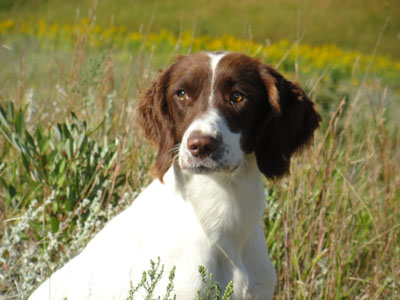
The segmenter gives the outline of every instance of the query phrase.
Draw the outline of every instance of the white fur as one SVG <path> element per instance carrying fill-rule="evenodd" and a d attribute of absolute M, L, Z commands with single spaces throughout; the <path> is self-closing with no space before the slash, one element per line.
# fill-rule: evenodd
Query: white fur
<path fill-rule="evenodd" d="M 202 288 L 201 278 L 198 272 L 198 266 L 204 266 L 224 288 L 232 279 L 234 288 L 233 300 L 263 300 L 272 299 L 276 280 L 275 270 L 268 255 L 262 224 L 265 197 L 261 173 L 259 172 L 254 154 L 246 155 L 240 150 L 240 134 L 231 132 L 223 118 L 212 106 L 189 126 L 185 133 L 180 146 L 178 163 L 172 166 L 164 176 L 164 184 L 156 179 L 143 191 L 130 207 L 112 220 L 94 238 L 81 253 L 56 272 L 33 293 L 29 300 L 60 300 L 66 297 L 70 300 L 126 299 L 131 284 L 135 285 L 140 281 L 143 271 L 149 269 L 151 259 L 155 261 L 159 256 L 165 267 L 164 275 L 157 291 L 161 296 L 167 287 L 169 271 L 176 265 L 176 274 L 174 282 L 175 292 L 178 300 L 197 300 L 197 291 Z M 187 170 L 187 166 L 193 163 L 193 158 L 187 148 L 187 139 L 195 129 L 214 137 L 220 134 L 225 151 L 221 160 L 227 171 L 222 171 L 205 174 L 195 174 Z M 221 55 L 211 55 L 211 66 L 214 74 Z M 134 299 L 144 299 L 143 293 Z"/>
<path fill-rule="evenodd" d="M 226 52 L 223 52 L 218 54 L 214 53 L 207 53 L 210 59 L 211 63 L 211 70 L 212 74 L 211 79 L 211 92 L 209 100 L 209 104 L 211 108 L 213 103 L 214 97 L 214 85 L 216 72 L 219 61 L 226 55 Z"/>
<path fill-rule="evenodd" d="M 193 157 L 187 146 L 187 142 L 190 135 L 195 131 L 199 131 L 203 134 L 216 138 L 218 136 L 222 137 L 222 144 L 219 146 L 223 148 L 223 155 L 221 159 L 216 162 L 206 159 L 209 164 L 218 163 L 220 169 L 223 169 L 228 171 L 236 169 L 242 162 L 243 164 L 244 157 L 240 147 L 240 134 L 231 132 L 228 127 L 224 118 L 215 109 L 211 108 L 192 123 L 185 132 L 179 148 L 179 165 L 184 169 L 194 166 L 202 162 Z"/>
<path fill-rule="evenodd" d="M 105 227 L 87 246 L 81 253 L 53 275 L 35 291 L 29 300 L 63 299 L 68 296 L 68 300 L 86 299 L 126 299 L 131 282 L 136 285 L 141 278 L 143 270 L 149 269 L 149 259 L 156 260 L 159 256 L 165 267 L 165 275 L 157 291 L 161 293 L 165 290 L 169 270 L 176 265 L 176 275 L 174 283 L 177 299 L 187 300 L 196 299 L 196 293 L 201 287 L 200 276 L 197 271 L 199 265 L 204 266 L 223 287 L 232 279 L 234 284 L 233 300 L 246 299 L 272 299 L 276 278 L 275 272 L 267 252 L 261 221 L 264 208 L 264 196 L 262 178 L 256 166 L 255 158 L 251 155 L 246 157 L 246 161 L 231 177 L 221 174 L 197 175 L 182 173 L 179 167 L 171 167 L 164 177 L 164 184 L 156 180 L 143 191 L 130 207 L 112 220 Z"/>

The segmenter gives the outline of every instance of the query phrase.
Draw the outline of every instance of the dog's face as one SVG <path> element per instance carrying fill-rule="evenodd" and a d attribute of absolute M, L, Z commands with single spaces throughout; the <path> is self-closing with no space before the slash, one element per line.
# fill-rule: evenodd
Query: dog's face
<path fill-rule="evenodd" d="M 299 86 L 286 80 L 278 72 L 255 59 L 239 53 L 199 53 L 188 56 L 179 56 L 175 62 L 160 74 L 140 100 L 139 109 L 139 122 L 148 140 L 159 149 L 154 167 L 160 180 L 175 159 L 180 168 L 196 173 L 223 172 L 232 172 L 245 162 L 245 154 L 255 153 L 259 169 L 268 177 L 280 177 L 289 170 L 290 158 L 295 151 L 310 140 L 321 119 L 314 106 Z"/>

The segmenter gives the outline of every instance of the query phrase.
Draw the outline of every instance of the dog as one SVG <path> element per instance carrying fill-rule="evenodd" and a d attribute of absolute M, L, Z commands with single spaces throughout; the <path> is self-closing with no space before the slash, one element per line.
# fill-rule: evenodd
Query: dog
<path fill-rule="evenodd" d="M 172 65 L 163 70 L 139 99 L 138 120 L 146 138 L 157 150 L 153 170 L 156 178 L 137 198 L 132 205 L 108 223 L 93 239 L 83 251 L 45 281 L 31 296 L 29 300 L 60 299 L 126 299 L 131 284 L 136 285 L 142 277 L 142 271 L 150 269 L 150 261 L 159 258 L 166 271 L 156 290 L 160 293 L 165 290 L 168 282 L 168 271 L 175 267 L 174 290 L 178 300 L 197 299 L 197 291 L 202 290 L 202 281 L 197 268 L 202 265 L 223 288 L 233 281 L 232 300 L 255 299 L 272 299 L 277 281 L 275 270 L 269 257 L 262 225 L 265 201 L 263 176 L 274 180 L 288 173 L 292 155 L 309 143 L 321 120 L 315 106 L 298 84 L 286 80 L 278 71 L 256 59 L 239 53 L 223 52 L 200 52 L 186 56 L 178 56 Z M 135 300 L 145 296 L 138 294 Z"/>

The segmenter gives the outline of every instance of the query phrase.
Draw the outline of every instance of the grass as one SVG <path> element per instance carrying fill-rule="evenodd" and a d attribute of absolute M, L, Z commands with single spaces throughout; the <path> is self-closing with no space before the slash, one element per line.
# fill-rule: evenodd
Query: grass
<path fill-rule="evenodd" d="M 399 28 L 400 3 L 395 0 L 387 0 L 382 2 L 371 0 L 334 1 L 330 0 L 317 1 L 309 0 L 300 1 L 296 0 L 274 0 L 266 1 L 258 0 L 233 2 L 228 0 L 212 1 L 207 0 L 193 1 L 175 0 L 163 1 L 129 0 L 116 1 L 108 0 L 98 1 L 96 13 L 100 25 L 108 28 L 111 24 L 127 26 L 130 31 L 137 31 L 152 20 L 151 31 L 158 33 L 164 28 L 176 35 L 183 30 L 191 30 L 195 28 L 198 35 L 212 35 L 216 37 L 226 34 L 248 39 L 252 38 L 259 42 L 264 43 L 268 40 L 276 42 L 282 39 L 295 40 L 299 34 L 304 35 L 302 42 L 313 45 L 321 45 L 329 41 L 346 50 L 357 50 L 368 54 L 374 47 L 376 39 L 386 18 L 391 18 L 382 43 L 381 54 L 391 55 L 395 58 L 400 59 L 399 51 L 400 43 L 398 38 Z M 31 21 L 43 19 L 49 22 L 66 23 L 73 23 L 79 10 L 80 16 L 86 16 L 93 1 L 63 1 L 57 0 L 49 1 L 39 0 L 31 1 L 21 0 L 17 1 L 5 0 L 0 10 L 0 20 L 8 18 L 12 15 Z"/>
<path fill-rule="evenodd" d="M 186 53 L 189 49 L 178 43 L 171 45 L 164 39 L 147 44 L 143 39 L 134 46 L 113 40 L 102 46 L 91 44 L 89 30 L 74 33 L 74 42 L 31 35 L 2 34 L 1 63 L 4 67 L 0 76 L 4 84 L 0 88 L 0 221 L 0 294 L 8 298 L 25 298 L 48 274 L 74 256 L 106 222 L 131 203 L 138 192 L 149 183 L 148 171 L 154 154 L 144 141 L 135 124 L 135 105 L 139 92 L 148 86 L 159 67 L 168 63 L 176 53 Z M 357 58 L 349 62 L 350 71 L 339 72 L 334 68 L 320 68 L 301 62 L 307 51 L 297 56 L 286 56 L 283 49 L 277 62 L 282 61 L 279 68 L 291 79 L 298 78 L 319 107 L 324 119 L 311 147 L 293 161 L 290 175 L 277 182 L 266 182 L 267 193 L 264 223 L 268 248 L 278 272 L 276 299 L 399 299 L 400 290 L 400 200 L 400 135 L 398 117 L 399 107 L 397 87 L 387 85 L 378 71 L 368 67 L 357 75 Z M 242 40 L 244 51 L 252 51 L 252 46 Z M 300 70 L 293 74 L 296 62 Z M 298 45 L 289 43 L 287 50 Z M 311 72 L 303 71 L 309 65 Z M 203 280 L 208 281 L 203 270 Z M 371 62 L 377 57 L 369 56 Z"/>

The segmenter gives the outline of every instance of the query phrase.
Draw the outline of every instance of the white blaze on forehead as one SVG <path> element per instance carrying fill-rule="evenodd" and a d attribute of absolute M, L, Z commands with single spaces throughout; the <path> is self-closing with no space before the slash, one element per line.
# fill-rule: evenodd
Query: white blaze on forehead
<path fill-rule="evenodd" d="M 223 115 L 215 106 L 214 84 L 216 79 L 216 75 L 219 63 L 226 53 L 207 53 L 210 59 L 211 77 L 210 85 L 211 91 L 208 102 L 208 109 L 192 121 L 191 125 L 186 130 L 183 136 L 179 149 L 179 164 L 183 169 L 193 167 L 200 166 L 212 168 L 213 166 L 216 168 L 232 170 L 239 166 L 244 160 L 244 154 L 240 145 L 240 133 L 235 133 L 231 131 Z M 212 156 L 202 159 L 194 157 L 188 147 L 188 139 L 194 131 L 199 131 L 204 135 L 220 139 L 219 149 L 221 156 L 217 160 L 212 158 Z"/>
<path fill-rule="evenodd" d="M 217 66 L 219 62 L 226 54 L 225 52 L 221 53 L 207 53 L 210 58 L 211 62 L 211 75 L 212 73 L 211 80 L 211 92 L 209 100 L 210 107 L 212 107 L 212 105 L 214 97 L 214 85 Z"/>

